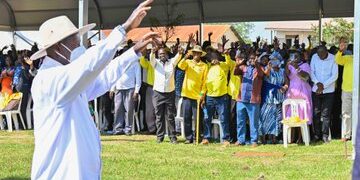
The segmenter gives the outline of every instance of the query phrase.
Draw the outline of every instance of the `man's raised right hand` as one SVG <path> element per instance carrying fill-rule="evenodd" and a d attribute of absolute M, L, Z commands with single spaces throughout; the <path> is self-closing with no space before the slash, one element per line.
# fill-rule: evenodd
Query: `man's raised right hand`
<path fill-rule="evenodd" d="M 147 15 L 147 11 L 151 9 L 151 7 L 150 5 L 152 4 L 153 0 L 146 0 L 137 7 L 132 13 L 124 24 L 122 25 L 126 32 L 128 32 L 133 29 L 138 27 L 142 21 L 145 16 Z"/>

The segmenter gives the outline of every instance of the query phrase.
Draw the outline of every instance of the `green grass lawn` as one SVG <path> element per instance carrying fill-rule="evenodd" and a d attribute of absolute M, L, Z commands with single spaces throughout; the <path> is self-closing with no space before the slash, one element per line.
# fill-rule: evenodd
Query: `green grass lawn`
<path fill-rule="evenodd" d="M 161 144 L 156 144 L 154 136 L 135 135 L 130 137 L 124 136 L 102 136 L 102 158 L 103 162 L 102 179 L 257 179 L 260 177 L 267 179 L 350 179 L 352 165 L 352 161 L 345 158 L 344 144 L 337 140 L 332 141 L 330 144 L 312 145 L 308 147 L 299 145 L 291 145 L 286 149 L 281 145 L 265 145 L 255 148 L 247 147 L 237 147 L 233 146 L 224 148 L 219 144 L 214 144 L 207 146 L 186 145 L 182 143 L 175 145 L 171 144 L 167 141 Z M 0 131 L 0 150 L 1 154 L 0 163 L 0 179 L 28 179 L 30 176 L 32 156 L 34 146 L 33 131 L 28 131 L 12 132 L 12 133 Z M 233 155 L 237 152 L 255 152 L 284 153 L 286 156 L 256 157 L 237 157 Z M 348 146 L 351 154 L 351 144 L 349 141 Z"/>

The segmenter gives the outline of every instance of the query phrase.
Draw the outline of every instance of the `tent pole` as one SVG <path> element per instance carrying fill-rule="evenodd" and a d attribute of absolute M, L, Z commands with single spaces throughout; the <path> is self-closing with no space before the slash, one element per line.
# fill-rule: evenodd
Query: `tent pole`
<path fill-rule="evenodd" d="M 323 40 L 323 36 L 322 31 L 323 30 L 322 27 L 323 9 L 323 0 L 319 0 L 319 45 L 321 45 L 321 41 Z"/>
<path fill-rule="evenodd" d="M 352 111 L 352 121 L 353 119 L 352 127 L 353 131 L 352 132 L 352 143 L 354 147 L 353 154 L 353 160 L 355 157 L 355 146 L 356 138 L 357 124 L 359 120 L 359 116 L 360 96 L 359 98 L 360 90 L 360 73 L 359 69 L 360 63 L 359 64 L 360 56 L 360 6 L 360 2 L 356 0 L 354 0 L 354 44 L 353 51 L 354 49 L 353 70 L 354 75 L 353 84 L 353 90 Z"/>
<path fill-rule="evenodd" d="M 200 38 L 199 41 L 200 39 L 200 45 L 202 45 L 204 41 L 204 24 L 202 23 L 200 23 L 200 30 L 199 34 Z"/>
<path fill-rule="evenodd" d="M 78 22 L 78 26 L 81 27 L 88 24 L 88 0 L 79 0 L 79 7 Z M 81 43 L 85 46 L 87 46 L 87 41 L 86 43 L 87 37 L 87 33 L 80 37 L 81 41 Z"/>

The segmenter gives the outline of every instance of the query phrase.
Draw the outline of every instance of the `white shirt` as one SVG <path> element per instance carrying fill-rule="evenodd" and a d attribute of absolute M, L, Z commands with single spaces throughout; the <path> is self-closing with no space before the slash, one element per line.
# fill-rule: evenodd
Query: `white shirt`
<path fill-rule="evenodd" d="M 141 85 L 141 68 L 139 62 L 133 64 L 127 69 L 126 69 L 124 73 L 116 83 L 112 90 L 125 90 L 135 88 L 135 93 L 139 93 L 139 92 Z"/>
<path fill-rule="evenodd" d="M 174 77 L 176 65 L 177 65 L 182 55 L 178 54 L 164 63 L 160 60 L 155 58 L 155 54 L 151 52 L 150 57 L 150 62 L 152 66 L 153 68 L 154 66 L 154 83 L 153 90 L 164 93 L 171 92 L 175 91 L 175 79 Z"/>
<path fill-rule="evenodd" d="M 338 66 L 335 61 L 334 55 L 333 55 L 329 53 L 328 54 L 327 58 L 325 60 L 321 60 L 317 53 L 312 56 L 310 67 L 311 65 L 311 79 L 314 83 L 312 90 L 314 92 L 318 91 L 317 90 L 317 85 L 315 85 L 319 82 L 323 84 L 324 85 L 324 89 L 323 94 L 329 93 L 333 93 L 335 91 L 335 87 L 336 81 L 338 77 Z"/>
<path fill-rule="evenodd" d="M 34 126 L 35 146 L 32 165 L 31 179 L 84 179 L 88 180 L 95 179 L 100 179 L 101 171 L 101 147 L 99 135 L 89 111 L 87 102 L 107 92 L 110 88 L 123 73 L 123 67 L 127 67 L 138 60 L 139 56 L 131 49 L 127 51 L 122 55 L 113 60 L 117 47 L 125 38 L 125 32 L 115 28 L 106 40 L 100 41 L 97 45 L 90 48 L 76 60 L 67 65 L 62 65 L 49 57 L 45 57 L 44 61 L 37 75 L 34 79 L 31 91 L 34 103 Z"/>

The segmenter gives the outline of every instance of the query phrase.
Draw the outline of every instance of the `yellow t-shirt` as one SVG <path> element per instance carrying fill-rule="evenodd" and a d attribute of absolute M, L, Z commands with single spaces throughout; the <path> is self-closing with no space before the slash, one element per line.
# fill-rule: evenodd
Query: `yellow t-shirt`
<path fill-rule="evenodd" d="M 147 84 L 151 85 L 152 87 L 154 84 L 154 68 L 151 66 L 150 61 L 146 60 L 144 56 L 141 56 L 140 59 L 140 63 L 141 67 L 147 71 L 147 81 L 146 79 Z"/>
<path fill-rule="evenodd" d="M 228 85 L 227 77 L 228 79 L 228 73 L 230 68 L 226 62 L 220 62 L 219 64 L 215 65 L 213 65 L 209 64 L 209 68 L 208 73 L 206 79 L 205 87 L 206 89 L 206 95 L 212 97 L 219 97 L 224 95 L 228 93 L 228 88 L 227 83 Z"/>
<path fill-rule="evenodd" d="M 241 85 L 241 76 L 235 75 L 234 74 L 234 69 L 236 65 L 236 62 L 232 60 L 231 61 L 230 55 L 225 55 L 225 59 L 227 64 L 229 65 L 230 71 L 230 80 L 228 86 L 228 93 L 234 101 L 235 100 L 236 100 L 238 96 Z"/>
<path fill-rule="evenodd" d="M 205 87 L 205 83 L 206 77 L 208 70 L 208 65 L 203 62 L 198 62 L 198 63 L 193 60 L 187 60 L 183 59 L 179 62 L 178 66 L 181 70 L 185 71 L 185 75 L 182 88 L 181 96 L 196 100 L 200 98 L 200 94 L 204 94 L 206 92 Z"/>
<path fill-rule="evenodd" d="M 336 63 L 340 65 L 344 66 L 343 73 L 343 79 L 342 86 L 342 90 L 346 92 L 352 92 L 353 88 L 353 55 L 345 55 L 343 56 L 341 52 L 338 52 L 335 57 Z"/>

